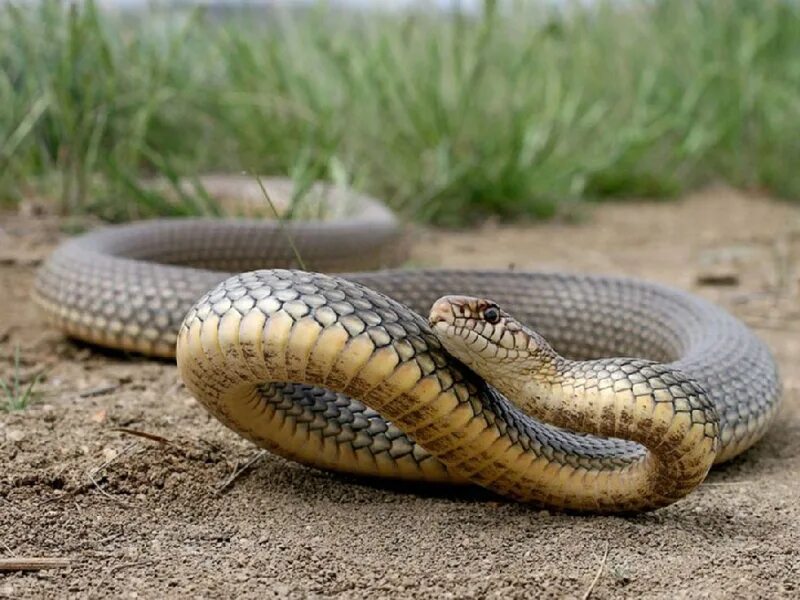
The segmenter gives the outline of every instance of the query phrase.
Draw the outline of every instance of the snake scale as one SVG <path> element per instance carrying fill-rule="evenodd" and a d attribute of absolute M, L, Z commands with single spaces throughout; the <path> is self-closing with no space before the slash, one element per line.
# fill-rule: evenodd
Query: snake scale
<path fill-rule="evenodd" d="M 186 388 L 222 423 L 263 448 L 307 465 L 352 474 L 434 482 L 475 483 L 510 498 L 565 510 L 607 512 L 652 510 L 682 498 L 703 481 L 712 465 L 733 458 L 764 435 L 780 404 L 780 379 L 770 351 L 745 325 L 719 307 L 686 292 L 637 279 L 562 273 L 388 268 L 402 258 L 402 233 L 392 213 L 376 200 L 350 194 L 350 214 L 322 222 L 187 218 L 154 220 L 103 228 L 62 243 L 39 270 L 34 296 L 51 321 L 70 336 L 101 345 L 163 357 L 175 357 Z M 307 270 L 298 270 L 297 251 Z"/>

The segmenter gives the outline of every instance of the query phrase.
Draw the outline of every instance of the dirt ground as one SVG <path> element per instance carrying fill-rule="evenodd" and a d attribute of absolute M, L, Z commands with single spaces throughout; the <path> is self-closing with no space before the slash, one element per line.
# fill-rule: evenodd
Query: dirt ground
<path fill-rule="evenodd" d="M 785 388 L 783 409 L 766 438 L 747 454 L 712 472 L 706 483 L 683 501 L 653 513 L 628 518 L 566 516 L 503 501 L 485 493 L 382 484 L 329 475 L 262 454 L 206 415 L 179 383 L 174 365 L 79 346 L 44 325 L 28 298 L 36 264 L 63 235 L 57 221 L 45 216 L 3 214 L 0 232 L 0 377 L 12 377 L 14 348 L 19 348 L 22 380 L 42 374 L 38 397 L 28 409 L 0 415 L 0 556 L 62 557 L 72 561 L 69 567 L 30 573 L 0 574 L 0 598 L 105 597 L 277 597 L 562 598 L 716 598 L 800 598 L 800 212 L 798 207 L 717 187 L 675 203 L 625 203 L 597 206 L 581 223 L 526 226 L 488 226 L 465 232 L 418 231 L 414 264 L 561 269 L 640 276 L 692 290 L 725 306 L 752 326 L 772 347 L 782 366 Z M 120 428 L 157 436 L 149 439 L 123 432 Z"/>

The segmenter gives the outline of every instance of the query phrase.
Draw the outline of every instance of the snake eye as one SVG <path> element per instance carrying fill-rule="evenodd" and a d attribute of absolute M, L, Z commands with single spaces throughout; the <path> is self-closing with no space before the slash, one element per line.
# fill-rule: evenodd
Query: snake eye
<path fill-rule="evenodd" d="M 483 317 L 485 321 L 491 324 L 495 324 L 499 322 L 500 318 L 500 313 L 499 309 L 495 306 L 488 306 L 483 312 Z"/>

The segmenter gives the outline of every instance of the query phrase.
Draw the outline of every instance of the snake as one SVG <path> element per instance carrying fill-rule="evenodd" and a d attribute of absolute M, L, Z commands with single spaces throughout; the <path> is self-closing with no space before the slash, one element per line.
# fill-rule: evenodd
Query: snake
<path fill-rule="evenodd" d="M 782 387 L 776 361 L 765 343 L 741 321 L 721 307 L 690 292 L 653 282 L 621 276 L 548 271 L 450 269 L 404 266 L 409 244 L 407 230 L 384 203 L 345 187 L 349 210 L 326 219 L 278 219 L 183 217 L 151 219 L 101 227 L 62 242 L 40 266 L 32 295 L 50 323 L 72 338 L 128 352 L 175 360 L 185 388 L 221 423 L 263 449 L 314 468 L 362 477 L 449 485 L 477 485 L 507 499 L 565 511 L 611 513 L 650 511 L 672 504 L 699 487 L 713 466 L 739 455 L 762 438 L 778 411 Z M 322 195 L 329 194 L 338 186 L 319 184 Z"/>

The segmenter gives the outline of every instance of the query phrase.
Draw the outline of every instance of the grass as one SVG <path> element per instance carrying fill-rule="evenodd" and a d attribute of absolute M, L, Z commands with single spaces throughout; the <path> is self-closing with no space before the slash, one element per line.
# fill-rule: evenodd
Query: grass
<path fill-rule="evenodd" d="M 54 198 L 63 214 L 95 213 L 111 221 L 158 215 L 209 214 L 216 209 L 200 193 L 165 197 L 141 188 L 137 178 L 158 173 L 173 181 L 211 170 L 290 175 L 304 187 L 317 178 L 346 183 L 385 199 L 408 218 L 457 226 L 488 216 L 546 218 L 569 212 L 576 202 L 626 196 L 669 197 L 717 178 L 741 187 L 766 189 L 786 198 L 800 198 L 800 22 L 800 9 L 794 1 L 654 0 L 647 3 L 605 3 L 558 12 L 539 2 L 518 3 L 512 15 L 487 0 L 482 15 L 344 15 L 324 8 L 260 19 L 245 15 L 213 20 L 203 12 L 153 12 L 146 16 L 106 14 L 87 3 L 44 2 L 33 7 L 0 7 L 0 196 L 11 204 L 30 194 Z"/>
<path fill-rule="evenodd" d="M 22 381 L 22 377 L 20 371 L 20 365 L 19 346 L 15 349 L 13 374 L 8 382 L 4 378 L 0 378 L 0 411 L 9 412 L 23 410 L 36 398 L 37 394 L 35 387 L 41 380 L 41 375 L 38 375 L 30 381 L 27 385 Z"/>

